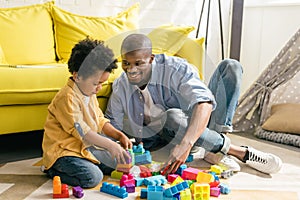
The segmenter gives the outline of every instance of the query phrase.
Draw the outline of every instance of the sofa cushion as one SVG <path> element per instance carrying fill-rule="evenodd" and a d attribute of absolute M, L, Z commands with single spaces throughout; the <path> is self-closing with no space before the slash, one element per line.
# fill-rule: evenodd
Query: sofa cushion
<path fill-rule="evenodd" d="M 52 7 L 52 14 L 54 22 L 55 37 L 56 45 L 56 52 L 59 59 L 63 62 L 67 62 L 69 58 L 72 49 L 75 44 L 89 36 L 95 39 L 103 40 L 107 40 L 116 35 L 127 31 L 132 30 L 137 28 L 138 20 L 139 4 L 135 4 L 127 10 L 122 12 L 115 16 L 104 17 L 100 17 L 84 16 L 71 13 L 64 10 L 55 6 Z"/>
<path fill-rule="evenodd" d="M 183 45 L 188 36 L 189 33 L 195 29 L 193 26 L 175 26 L 171 24 L 169 25 L 163 25 L 156 28 L 151 31 L 148 35 L 152 42 L 153 53 L 155 54 L 159 54 L 164 53 L 168 55 L 173 55 L 177 53 L 178 51 Z"/>
<path fill-rule="evenodd" d="M 4 52 L 6 60 L 9 64 L 38 64 L 55 62 L 54 36 L 50 12 L 50 8 L 53 4 L 53 2 L 48 2 L 48 3 L 26 6 L 10 8 L 0 8 L 0 19 L 1 23 L 0 40 L 0 44 Z"/>
<path fill-rule="evenodd" d="M 205 38 L 203 37 L 201 38 L 191 39 L 189 38 L 186 40 L 180 49 L 176 54 L 176 56 L 178 56 L 184 58 L 190 63 L 197 67 L 201 80 L 204 80 L 204 71 L 205 51 Z"/>
<path fill-rule="evenodd" d="M 0 65 L 3 64 L 7 64 L 4 53 L 3 52 L 1 45 L 0 46 Z"/>

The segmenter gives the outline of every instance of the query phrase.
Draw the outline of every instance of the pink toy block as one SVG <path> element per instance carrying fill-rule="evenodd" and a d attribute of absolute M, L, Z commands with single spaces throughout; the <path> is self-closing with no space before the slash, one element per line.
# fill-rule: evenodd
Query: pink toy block
<path fill-rule="evenodd" d="M 186 180 L 196 180 L 198 173 L 199 172 L 201 172 L 201 170 L 194 168 L 189 167 L 185 169 L 184 169 L 182 173 L 182 178 Z"/>
<path fill-rule="evenodd" d="M 220 188 L 218 187 L 211 187 L 210 190 L 210 196 L 219 197 L 219 196 L 221 193 Z"/>
<path fill-rule="evenodd" d="M 123 174 L 120 180 L 120 187 L 125 186 L 125 184 L 131 184 L 135 185 L 135 181 L 133 175 L 131 174 L 127 174 L 129 175 L 124 174 L 124 176 Z"/>

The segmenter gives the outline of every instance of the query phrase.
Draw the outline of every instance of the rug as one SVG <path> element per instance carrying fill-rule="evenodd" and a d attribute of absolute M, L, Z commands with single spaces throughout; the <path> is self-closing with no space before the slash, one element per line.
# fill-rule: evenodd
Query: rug
<path fill-rule="evenodd" d="M 296 149 L 288 147 L 284 145 L 280 145 L 258 140 L 246 138 L 236 135 L 230 135 L 232 142 L 243 142 L 243 144 L 262 148 L 278 155 L 282 158 L 284 162 L 283 167 L 279 173 L 272 175 L 263 174 L 241 163 L 241 172 L 236 173 L 230 179 L 221 179 L 221 182 L 228 184 L 231 191 L 228 195 L 222 194 L 218 197 L 212 197 L 209 199 L 232 200 L 257 200 L 255 199 L 272 200 L 300 200 L 300 152 Z M 35 200 L 52 199 L 52 180 L 48 179 L 45 174 L 40 171 L 39 166 L 36 165 L 41 158 L 35 158 L 15 162 L 11 162 L 0 166 L 0 199 L 7 200 L 24 200 L 22 199 Z M 121 199 L 101 192 L 99 190 L 101 183 L 97 187 L 90 189 L 85 189 L 83 199 Z M 202 169 L 207 169 L 211 166 L 204 161 L 196 158 L 190 165 Z M 141 187 L 137 187 L 135 193 L 129 193 L 128 200 L 140 199 L 140 191 Z M 107 176 L 103 180 L 111 183 L 118 184 L 118 181 Z M 70 195 L 70 199 L 77 199 L 72 194 L 72 190 L 69 186 Z"/>

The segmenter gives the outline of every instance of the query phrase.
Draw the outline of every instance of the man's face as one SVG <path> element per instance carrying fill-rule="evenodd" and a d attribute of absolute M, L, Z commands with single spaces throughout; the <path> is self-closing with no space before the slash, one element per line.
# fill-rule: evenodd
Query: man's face
<path fill-rule="evenodd" d="M 80 76 L 76 73 L 74 79 L 78 87 L 83 94 L 87 96 L 90 96 L 94 94 L 97 94 L 102 87 L 102 83 L 108 80 L 110 73 L 105 71 L 99 70 L 91 76 L 88 77 L 84 79 L 84 78 Z"/>
<path fill-rule="evenodd" d="M 146 85 L 149 81 L 151 77 L 151 73 L 152 69 L 151 64 L 153 60 L 154 56 L 154 55 L 149 53 L 148 51 L 142 50 L 137 50 L 132 52 L 124 54 L 122 57 L 122 67 L 125 72 L 126 72 L 128 79 L 131 84 L 136 85 L 139 87 Z"/>

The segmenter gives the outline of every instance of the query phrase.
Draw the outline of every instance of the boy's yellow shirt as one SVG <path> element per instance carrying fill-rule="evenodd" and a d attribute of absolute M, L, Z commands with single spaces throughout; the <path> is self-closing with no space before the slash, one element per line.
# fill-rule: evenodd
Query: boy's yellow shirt
<path fill-rule="evenodd" d="M 44 129 L 45 129 L 42 147 L 43 149 L 43 164 L 47 170 L 53 165 L 58 158 L 65 156 L 73 156 L 85 158 L 95 163 L 100 163 L 86 148 L 90 145 L 84 142 L 83 137 L 88 131 L 92 130 L 100 133 L 105 123 L 109 122 L 109 120 L 105 118 L 99 106 L 96 95 L 90 96 L 89 101 L 85 102 L 87 97 L 83 95 L 73 80 L 70 78 L 67 83 L 68 84 L 58 92 L 48 107 L 48 114 Z M 82 130 L 82 136 L 75 127 L 75 123 L 79 124 Z"/>

